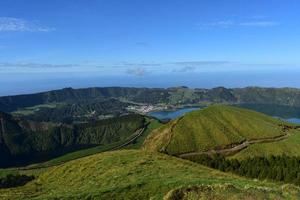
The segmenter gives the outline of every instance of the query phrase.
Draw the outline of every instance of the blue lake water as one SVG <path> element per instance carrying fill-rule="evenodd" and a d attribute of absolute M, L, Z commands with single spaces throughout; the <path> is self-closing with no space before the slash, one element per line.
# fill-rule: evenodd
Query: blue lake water
<path fill-rule="evenodd" d="M 151 116 L 157 118 L 161 120 L 174 119 L 182 116 L 186 113 L 196 110 L 201 109 L 200 107 L 191 107 L 187 108 L 182 108 L 175 110 L 158 111 L 147 113 Z M 286 120 L 285 121 L 297 124 L 300 124 L 300 118 L 282 118 L 282 120 Z"/>
<path fill-rule="evenodd" d="M 291 123 L 300 124 L 300 118 L 291 118 L 287 119 L 283 119 L 286 121 Z"/>
<path fill-rule="evenodd" d="M 188 108 L 181 108 L 176 110 L 162 111 L 157 111 L 148 113 L 148 115 L 149 115 L 156 118 L 161 119 L 159 120 L 174 119 L 184 115 L 184 114 L 195 110 L 202 109 L 199 107 L 190 107 Z"/>

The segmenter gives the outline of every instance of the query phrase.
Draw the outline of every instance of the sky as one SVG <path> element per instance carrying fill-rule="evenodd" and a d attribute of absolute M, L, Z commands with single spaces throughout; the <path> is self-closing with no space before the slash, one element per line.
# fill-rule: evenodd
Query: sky
<path fill-rule="evenodd" d="M 300 73 L 300 2 L 296 0 L 253 0 L 249 1 L 239 0 L 87 0 L 0 0 L 0 95 L 6 95 L 28 93 L 67 87 L 118 86 L 151 87 L 167 87 L 183 85 L 191 87 L 209 88 L 218 86 L 235 87 L 255 86 L 276 87 L 300 87 L 300 79 L 297 78 Z"/>

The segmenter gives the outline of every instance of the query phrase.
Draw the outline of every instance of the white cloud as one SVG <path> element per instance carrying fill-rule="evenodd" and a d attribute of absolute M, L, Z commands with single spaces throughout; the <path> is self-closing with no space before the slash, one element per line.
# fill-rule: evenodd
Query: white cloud
<path fill-rule="evenodd" d="M 238 22 L 231 20 L 223 20 L 219 21 L 215 21 L 207 23 L 204 23 L 196 24 L 202 28 L 222 28 L 239 27 L 272 27 L 280 25 L 280 23 L 276 21 L 260 21 L 262 20 L 244 21 Z"/>
<path fill-rule="evenodd" d="M 6 17 L 0 17 L 0 32 L 50 32 L 55 30 L 55 28 L 45 27 L 47 26 L 42 26 L 36 23 L 22 19 L 18 18 Z"/>
<path fill-rule="evenodd" d="M 136 42 L 135 44 L 140 47 L 144 47 L 145 48 L 151 46 L 146 42 Z"/>
<path fill-rule="evenodd" d="M 138 68 L 131 68 L 126 70 L 126 73 L 133 75 L 140 76 L 144 76 L 146 72 L 146 70 L 145 69 L 141 67 L 136 67 Z"/>
<path fill-rule="evenodd" d="M 222 21 L 216 21 L 208 23 L 204 23 L 200 24 L 199 25 L 203 27 L 214 27 L 227 28 L 234 25 L 234 22 L 230 20 L 226 20 Z"/>
<path fill-rule="evenodd" d="M 191 66 L 218 66 L 223 65 L 230 64 L 233 62 L 225 61 L 183 61 L 179 62 L 173 62 L 172 64 L 178 65 Z"/>
<path fill-rule="evenodd" d="M 28 68 L 37 69 L 54 68 L 65 68 L 74 67 L 78 67 L 81 65 L 73 64 L 44 64 L 40 63 L 26 62 L 18 62 L 14 63 L 8 62 L 1 62 L 0 64 L 0 68 Z"/>
<path fill-rule="evenodd" d="M 249 22 L 244 22 L 240 23 L 241 26 L 245 26 L 260 27 L 271 27 L 280 25 L 280 23 L 279 22 L 271 21 L 251 21 Z"/>
<path fill-rule="evenodd" d="M 178 72 L 183 73 L 192 72 L 196 70 L 196 67 L 194 66 L 187 66 L 183 67 L 177 70 L 178 69 L 173 70 L 173 72 Z"/>

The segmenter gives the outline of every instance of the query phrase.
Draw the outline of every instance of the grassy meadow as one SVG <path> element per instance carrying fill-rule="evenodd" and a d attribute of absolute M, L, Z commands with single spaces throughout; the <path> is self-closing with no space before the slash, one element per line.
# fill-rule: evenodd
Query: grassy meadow
<path fill-rule="evenodd" d="M 300 194 L 298 187 L 288 186 L 282 186 L 278 183 L 262 182 L 239 177 L 231 174 L 226 174 L 200 165 L 192 162 L 157 153 L 151 153 L 139 150 L 120 150 L 122 151 L 107 152 L 91 156 L 68 162 L 60 166 L 53 167 L 44 172 L 35 180 L 21 187 L 0 190 L 0 198 L 5 199 L 107 199 L 161 199 L 170 191 L 178 188 L 201 185 L 223 186 L 231 185 L 239 191 L 251 188 L 253 190 L 262 193 L 278 194 L 285 198 L 292 198 Z"/>

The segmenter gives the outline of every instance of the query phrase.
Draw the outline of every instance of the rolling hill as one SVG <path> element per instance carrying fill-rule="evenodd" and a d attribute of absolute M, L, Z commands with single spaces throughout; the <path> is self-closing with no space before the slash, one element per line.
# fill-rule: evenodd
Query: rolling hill
<path fill-rule="evenodd" d="M 223 153 L 227 155 L 238 153 L 242 154 L 244 151 L 248 151 L 256 149 L 256 156 L 261 155 L 266 148 L 271 147 L 273 142 L 282 144 L 280 149 L 281 153 L 288 152 L 286 142 L 294 140 L 291 137 L 299 137 L 293 133 L 297 130 L 289 130 L 293 128 L 290 125 L 272 117 L 253 111 L 232 106 L 218 105 L 214 105 L 198 111 L 194 111 L 157 129 L 147 138 L 144 144 L 144 148 L 153 151 L 164 152 L 171 155 L 186 157 L 190 155 L 203 154 Z M 269 146 L 264 148 L 264 145 Z"/>
<path fill-rule="evenodd" d="M 296 199 L 300 194 L 299 188 L 291 185 L 282 185 L 275 183 L 254 181 L 208 168 L 195 163 L 166 155 L 138 150 L 124 150 L 118 151 L 102 153 L 72 161 L 59 166 L 49 168 L 39 175 L 39 177 L 23 186 L 15 188 L 4 189 L 0 189 L 0 198 L 5 199 L 95 199 L 164 199 L 170 200 L 183 199 L 193 199 L 196 197 L 220 199 L 228 198 L 235 199 L 275 199 Z"/>

